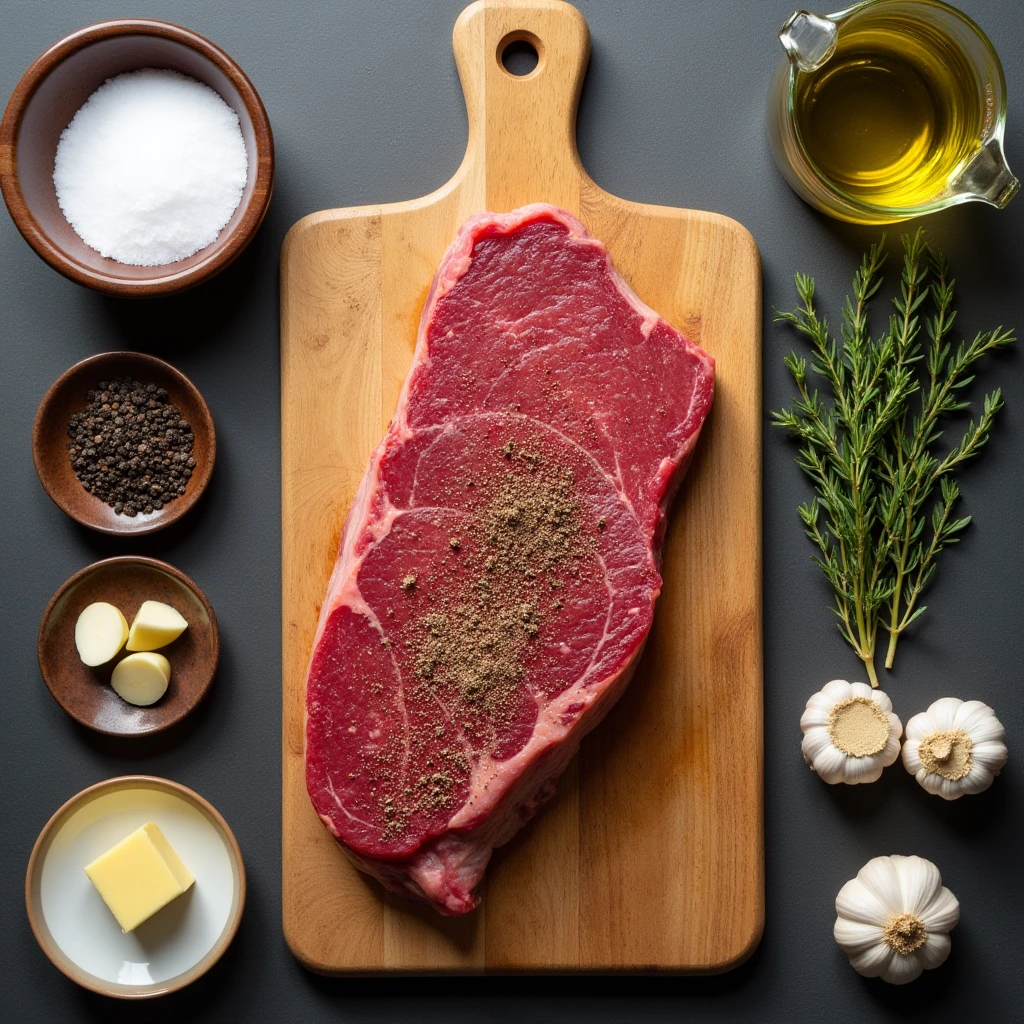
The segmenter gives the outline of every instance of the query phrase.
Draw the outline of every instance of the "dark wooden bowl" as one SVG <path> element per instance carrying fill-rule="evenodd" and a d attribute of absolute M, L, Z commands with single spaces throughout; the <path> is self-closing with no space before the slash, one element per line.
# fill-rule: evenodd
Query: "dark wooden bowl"
<path fill-rule="evenodd" d="M 40 256 L 61 273 L 80 284 L 114 295 L 148 297 L 184 290 L 213 276 L 235 259 L 253 237 L 265 215 L 272 192 L 274 168 L 273 138 L 267 114 L 253 85 L 235 62 L 203 36 L 173 24 L 143 19 L 119 19 L 83 28 L 56 43 L 33 63 L 15 87 L 0 125 L 0 190 L 18 229 Z M 185 260 L 162 267 L 131 267 L 104 257 L 84 243 L 64 217 L 57 201 L 52 175 L 59 136 L 88 97 L 111 76 L 148 67 L 176 70 L 212 87 L 238 115 L 249 161 L 248 180 L 237 210 L 214 243 Z"/>
<path fill-rule="evenodd" d="M 82 725 L 106 735 L 133 736 L 152 734 L 174 725 L 195 708 L 210 688 L 219 658 L 219 633 L 216 616 L 204 594 L 189 577 L 166 563 L 146 557 L 124 556 L 98 561 L 74 575 L 59 588 L 45 610 L 38 633 L 37 654 L 43 679 L 60 706 Z M 129 653 L 123 649 L 110 663 L 93 669 L 83 664 L 74 643 L 75 625 L 82 610 L 93 602 L 105 601 L 118 607 L 130 624 L 144 600 L 157 600 L 175 607 L 189 623 L 188 628 L 176 641 L 159 650 L 171 663 L 171 681 L 166 695 L 149 707 L 135 707 L 118 696 L 109 683 L 114 665 Z"/>
<path fill-rule="evenodd" d="M 32 445 L 33 458 L 38 476 L 49 497 L 65 512 L 79 523 L 103 533 L 137 535 L 152 533 L 180 519 L 199 499 L 211 477 L 216 455 L 215 429 L 210 411 L 195 385 L 171 365 L 153 356 L 130 352 L 112 352 L 93 356 L 72 366 L 48 390 L 40 403 L 33 426 Z M 170 402 L 178 407 L 191 426 L 194 436 L 193 457 L 196 463 L 184 494 L 148 515 L 140 513 L 133 517 L 115 514 L 112 507 L 85 490 L 74 474 L 69 455 L 67 428 L 72 415 L 88 406 L 88 391 L 95 389 L 101 381 L 130 375 L 143 384 L 153 383 L 168 391 Z"/>

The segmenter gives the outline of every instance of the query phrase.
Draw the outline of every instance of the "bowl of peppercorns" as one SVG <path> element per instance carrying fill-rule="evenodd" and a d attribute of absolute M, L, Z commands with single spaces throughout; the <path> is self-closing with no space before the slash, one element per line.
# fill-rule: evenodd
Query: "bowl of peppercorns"
<path fill-rule="evenodd" d="M 103 533 L 141 535 L 161 529 L 181 518 L 198 500 L 212 475 L 216 446 L 214 424 L 206 403 L 192 382 L 168 363 L 153 356 L 128 351 L 99 354 L 74 365 L 50 387 L 39 406 L 33 428 L 33 458 L 40 481 L 52 501 L 77 522 Z"/>

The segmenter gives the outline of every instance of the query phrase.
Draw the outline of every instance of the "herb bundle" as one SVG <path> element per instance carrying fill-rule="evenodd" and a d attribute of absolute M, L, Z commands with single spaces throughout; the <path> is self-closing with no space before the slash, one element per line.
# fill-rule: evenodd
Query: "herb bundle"
<path fill-rule="evenodd" d="M 929 248 L 920 229 L 912 236 L 904 236 L 901 287 L 885 332 L 873 338 L 869 330 L 867 305 L 882 285 L 885 237 L 864 256 L 844 305 L 839 341 L 815 308 L 815 280 L 800 273 L 795 278 L 800 304 L 793 312 L 776 312 L 775 321 L 791 324 L 807 341 L 811 350 L 810 371 L 826 383 L 831 398 L 825 400 L 809 381 L 807 360 L 792 352 L 784 359 L 799 392 L 791 406 L 771 416 L 799 442 L 798 464 L 814 485 L 815 498 L 798 509 L 808 536 L 818 549 L 814 558 L 832 586 L 839 630 L 863 661 L 872 686 L 879 685 L 874 662 L 879 638 L 888 635 L 885 666 L 891 669 L 900 635 L 927 609 L 919 600 L 935 573 L 939 553 L 956 542 L 971 518 L 954 516 L 960 492 L 953 473 L 987 444 L 994 419 L 1003 402 L 998 389 L 985 396 L 980 417 L 969 422 L 957 444 L 945 451 L 940 445 L 944 417 L 970 408 L 961 391 L 974 380 L 972 368 L 985 355 L 1013 343 L 1013 332 L 1000 327 L 953 346 L 950 337 L 955 322 L 954 285 L 944 255 Z"/>

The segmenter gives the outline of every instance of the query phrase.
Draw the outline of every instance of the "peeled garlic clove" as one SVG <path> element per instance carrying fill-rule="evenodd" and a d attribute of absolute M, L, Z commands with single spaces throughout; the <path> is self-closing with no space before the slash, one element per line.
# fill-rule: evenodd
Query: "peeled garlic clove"
<path fill-rule="evenodd" d="M 926 791 L 950 801 L 988 789 L 1006 762 L 1008 753 L 1005 743 L 1005 730 L 989 706 L 979 701 L 963 701 L 957 698 L 942 698 L 907 723 L 907 737 L 902 753 L 904 765 Z"/>
<path fill-rule="evenodd" d="M 86 607 L 80 614 L 77 620 L 75 630 L 75 645 L 82 661 L 86 666 L 94 667 L 107 663 L 118 653 L 129 635 L 128 625 L 124 616 L 118 608 L 106 602 L 95 602 Z"/>
<path fill-rule="evenodd" d="M 162 602 L 147 600 L 140 607 L 132 623 L 127 642 L 127 651 L 152 651 L 165 646 L 182 634 L 188 626 L 187 620 L 174 608 Z"/>
<path fill-rule="evenodd" d="M 802 750 L 806 762 L 829 784 L 844 783 L 850 785 L 872 782 L 879 778 L 884 768 L 892 764 L 899 755 L 902 726 L 888 697 L 881 691 L 859 682 L 850 683 L 845 680 L 833 680 L 808 699 L 800 722 L 803 733 Z"/>
<path fill-rule="evenodd" d="M 129 703 L 139 706 L 148 706 L 159 700 L 165 693 L 168 687 L 171 673 L 170 664 L 164 656 L 157 653 L 145 652 L 128 655 L 114 667 L 110 683 L 120 697 Z"/>
<path fill-rule="evenodd" d="M 879 977 L 890 984 L 904 984 L 914 980 L 925 970 L 939 966 L 947 958 L 951 945 L 948 933 L 959 921 L 959 902 L 943 884 L 936 865 L 920 857 L 895 855 L 890 857 L 876 857 L 863 866 L 856 877 L 845 884 L 836 899 L 835 939 L 857 972 L 868 977 Z"/>

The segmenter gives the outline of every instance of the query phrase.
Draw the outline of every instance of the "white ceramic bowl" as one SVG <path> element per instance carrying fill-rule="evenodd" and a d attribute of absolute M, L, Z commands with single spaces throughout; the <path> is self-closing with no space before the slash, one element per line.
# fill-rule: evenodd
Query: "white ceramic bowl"
<path fill-rule="evenodd" d="M 26 903 L 32 929 L 43 951 L 64 974 L 84 987 L 100 994 L 128 999 L 147 998 L 173 992 L 200 977 L 221 957 L 236 933 L 245 902 L 245 871 L 238 844 L 223 818 L 208 802 L 181 784 L 151 776 L 125 776 L 88 787 L 63 805 L 44 827 L 32 851 L 26 876 Z M 158 825 L 197 881 L 194 886 L 132 932 L 125 935 L 86 874 L 83 867 L 150 819 Z"/>

